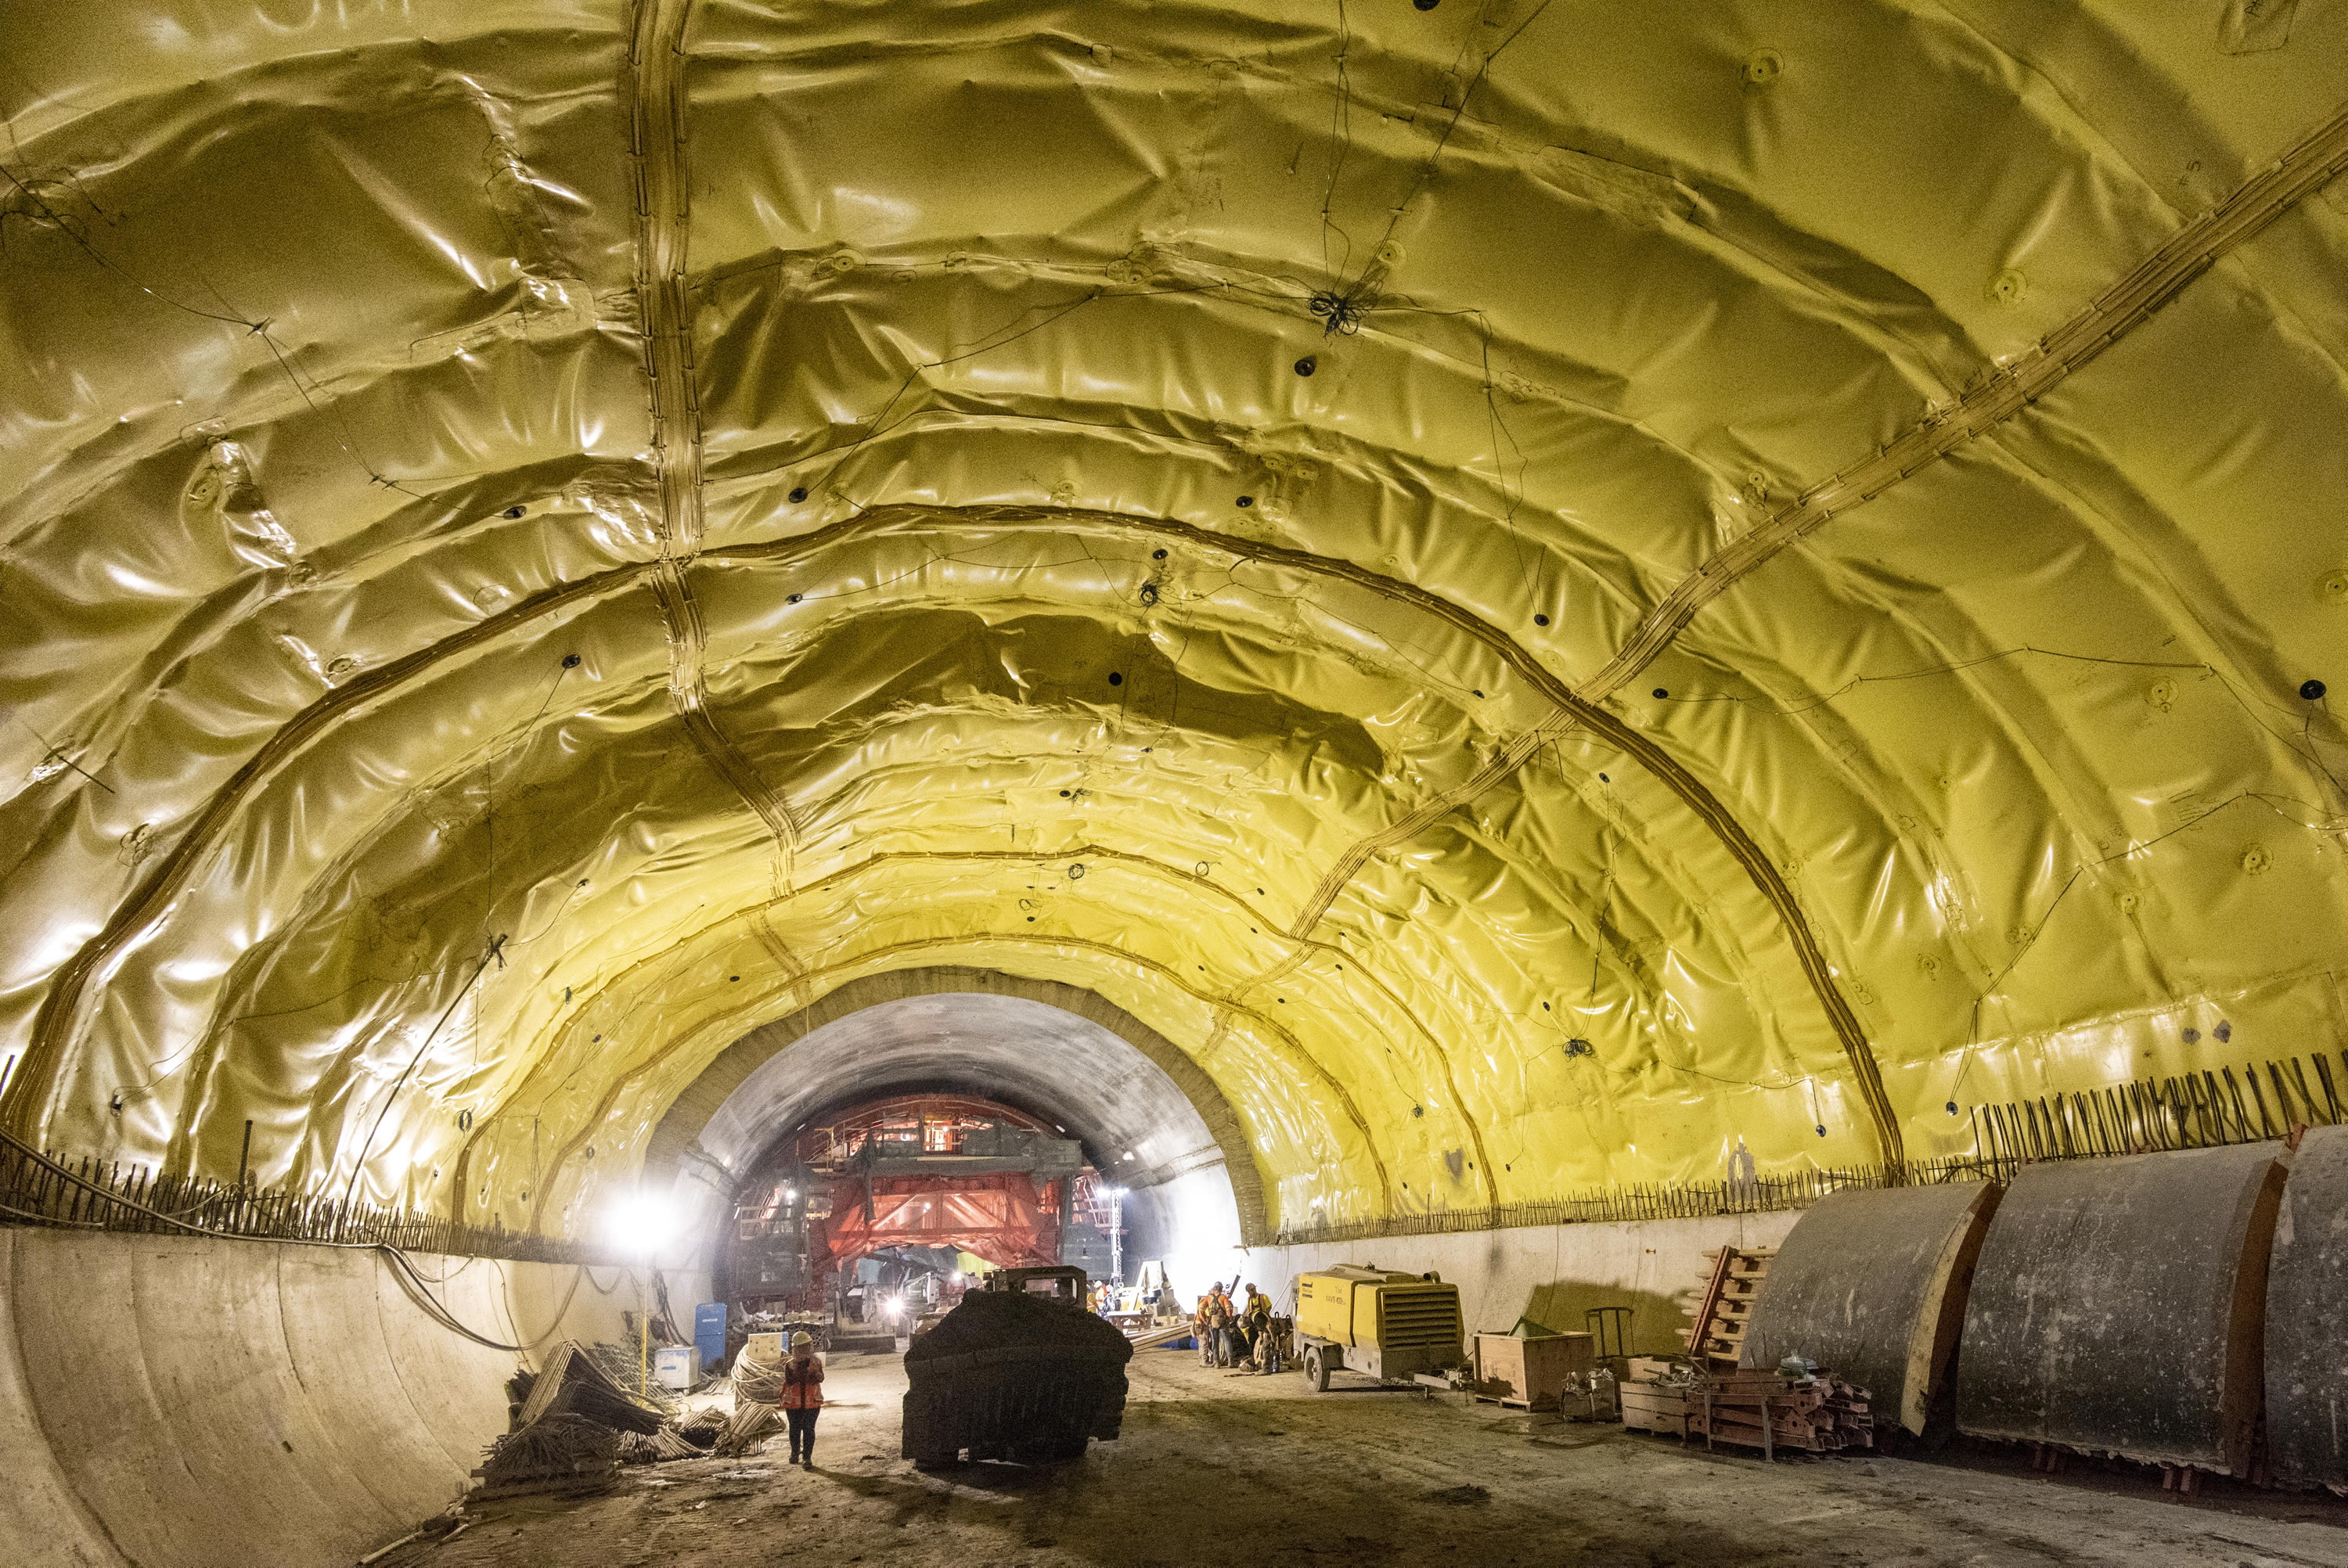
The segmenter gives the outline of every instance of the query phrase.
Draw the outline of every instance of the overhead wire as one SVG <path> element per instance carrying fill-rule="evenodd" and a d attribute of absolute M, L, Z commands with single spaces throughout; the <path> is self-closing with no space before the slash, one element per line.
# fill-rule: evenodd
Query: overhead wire
<path fill-rule="evenodd" d="M 338 403 L 323 409 L 270 329 L 273 317 L 249 318 L 224 302 L 222 313 L 204 310 L 156 289 L 99 251 L 80 230 L 5 163 L 0 163 L 0 174 L 44 220 L 91 258 L 103 270 L 115 275 L 136 291 L 170 307 L 207 320 L 246 328 L 245 335 L 258 337 L 310 412 L 330 419 L 336 427 L 335 444 L 366 473 L 369 483 L 424 500 L 424 496 L 378 470 L 355 445 L 346 413 Z M 13 147 L 15 141 L 12 120 L 7 125 Z"/>
<path fill-rule="evenodd" d="M 427 1033 L 386 1096 L 353 1163 L 344 1199 L 347 1202 L 372 1151 L 374 1140 L 407 1081 L 446 1024 L 488 968 L 492 959 L 503 966 L 502 951 L 507 939 L 502 934 L 492 941 L 468 980 Z"/>

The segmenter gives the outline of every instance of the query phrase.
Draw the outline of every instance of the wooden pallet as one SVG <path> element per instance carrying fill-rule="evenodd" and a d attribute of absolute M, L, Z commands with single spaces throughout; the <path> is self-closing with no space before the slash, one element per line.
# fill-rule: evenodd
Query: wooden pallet
<path fill-rule="evenodd" d="M 1688 1327 L 1681 1332 L 1692 1358 L 1709 1369 L 1725 1370 L 1738 1367 L 1751 1310 L 1766 1278 L 1770 1259 L 1776 1255 L 1776 1248 L 1742 1249 L 1724 1247 L 1709 1255 L 1711 1262 Z"/>
<path fill-rule="evenodd" d="M 1556 1399 L 1545 1397 L 1532 1399 L 1523 1399 L 1478 1392 L 1471 1388 L 1468 1391 L 1469 1404 L 1488 1404 L 1535 1413 L 1550 1413 L 1559 1409 Z"/>

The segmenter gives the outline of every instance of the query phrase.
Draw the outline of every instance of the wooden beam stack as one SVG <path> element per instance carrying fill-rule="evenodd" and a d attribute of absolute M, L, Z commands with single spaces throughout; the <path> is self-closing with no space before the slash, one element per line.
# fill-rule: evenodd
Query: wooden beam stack
<path fill-rule="evenodd" d="M 1870 1449 L 1875 1445 L 1868 1392 L 1823 1372 L 1807 1379 L 1749 1370 L 1698 1374 L 1685 1393 L 1687 1433 L 1704 1435 L 1709 1448 L 1716 1440 L 1759 1448 L 1770 1455 L 1781 1449 L 1816 1453 Z"/>

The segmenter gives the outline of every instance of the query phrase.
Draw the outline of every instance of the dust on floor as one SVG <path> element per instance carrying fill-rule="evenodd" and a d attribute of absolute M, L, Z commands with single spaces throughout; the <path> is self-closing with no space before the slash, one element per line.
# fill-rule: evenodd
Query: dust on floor
<path fill-rule="evenodd" d="M 1297 1376 L 1252 1377 L 1204 1368 L 1184 1351 L 1137 1355 L 1123 1437 L 1073 1465 L 1032 1469 L 992 1462 L 925 1474 L 897 1457 L 902 1366 L 895 1357 L 834 1358 L 814 1471 L 787 1466 L 783 1437 L 751 1459 L 691 1460 L 628 1470 L 613 1491 L 581 1499 L 523 1498 L 477 1506 L 455 1537 L 395 1552 L 378 1568 L 650 1568 L 818 1563 L 944 1568 L 1263 1564 L 1304 1559 L 1347 1564 L 1553 1565 L 1557 1568 L 1746 1568 L 1899 1564 L 1922 1568 L 2065 1568 L 2072 1563 L 2171 1568 L 2348 1568 L 2348 1505 L 2333 1499 L 2233 1491 L 2176 1500 L 2143 1472 L 2039 1477 L 2019 1461 L 1796 1457 L 1775 1464 L 1663 1439 L 1363 1387 L 1312 1396 Z"/>

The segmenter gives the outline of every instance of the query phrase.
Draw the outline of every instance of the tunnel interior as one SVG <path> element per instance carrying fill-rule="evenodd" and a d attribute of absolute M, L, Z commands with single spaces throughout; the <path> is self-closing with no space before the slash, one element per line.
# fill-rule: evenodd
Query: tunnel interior
<path fill-rule="evenodd" d="M 1007 987 L 992 992 L 939 991 L 874 1003 L 798 1034 L 769 1027 L 737 1041 L 711 1071 L 727 1078 L 754 1061 L 675 1160 L 680 1224 L 719 1232 L 747 1199 L 770 1200 L 775 1189 L 808 1186 L 800 1144 L 812 1132 L 878 1105 L 902 1105 L 912 1126 L 922 1125 L 920 1097 L 967 1097 L 964 1116 L 1016 1122 L 1079 1144 L 1087 1184 L 1118 1193 L 1122 1253 L 1133 1261 L 1117 1284 L 1129 1283 L 1147 1261 L 1202 1288 L 1241 1241 L 1241 1215 L 1220 1149 L 1200 1113 L 1163 1070 L 1111 1028 Z M 1097 1234 L 1081 1255 L 1105 1279 L 1113 1272 Z M 752 1292 L 728 1278 L 716 1292 L 732 1299 Z M 668 1138 L 687 1136 L 681 1126 L 662 1130 Z"/>
<path fill-rule="evenodd" d="M 647 1179 L 670 1184 L 678 1227 L 708 1245 L 749 1187 L 772 1188 L 807 1131 L 854 1109 L 905 1096 L 961 1094 L 994 1102 L 1080 1146 L 1089 1182 L 1121 1194 L 1120 1219 L 1133 1256 L 1202 1284 L 1244 1240 L 1265 1237 L 1259 1188 L 1231 1181 L 1227 1144 L 1237 1120 L 1205 1076 L 1189 1071 L 1179 1083 L 1159 1061 L 1179 1067 L 1179 1055 L 1138 1020 L 1085 993 L 994 973 L 946 969 L 898 973 L 882 985 L 847 989 L 811 1015 L 792 1015 L 744 1035 L 716 1055 L 702 1080 L 680 1096 L 649 1143 Z"/>
<path fill-rule="evenodd" d="M 2340 549 L 2319 498 L 2340 494 L 2336 15 L 2306 6 L 2281 46 L 2224 51 L 2142 16 L 1736 11 L 1684 28 L 1525 5 L 1263 12 L 809 14 L 661 0 L 631 7 L 230 15 L 132 28 L 57 4 L 14 7 L 8 420 L 6 1123 L 33 1144 L 567 1235 L 637 1180 L 668 1107 L 734 1040 L 859 980 L 949 964 L 1080 989 L 1139 1020 L 1204 1072 L 1234 1112 L 1272 1233 L 1393 1224 L 1639 1183 L 1717 1179 L 1740 1145 L 1766 1169 L 1928 1162 L 1976 1150 L 1979 1106 L 2274 1059 L 2337 1028 Z"/>
<path fill-rule="evenodd" d="M 1729 0 L 1656 10 L 1551 0 L 954 0 L 0 1 L 0 1231 L 11 1246 L 0 1450 L 48 1467 L 40 1562 L 190 1562 L 127 1498 L 180 1447 L 237 1446 L 276 1418 L 175 1426 L 201 1349 L 117 1390 L 154 1455 L 89 1457 L 43 1358 L 97 1358 L 65 1307 L 84 1269 L 119 1304 L 216 1296 L 252 1375 L 293 1403 L 427 1363 L 394 1326 L 330 1375 L 304 1326 L 423 1315 L 467 1376 L 551 1334 L 643 1339 L 715 1290 L 743 1207 L 795 1138 L 894 1097 L 974 1096 L 1074 1143 L 1127 1243 L 1179 1290 L 1367 1261 L 1457 1276 L 1472 1325 L 1635 1307 L 1634 1349 L 1672 1350 L 1704 1250 L 1774 1246 L 1829 1198 L 2274 1144 L 2278 1173 L 2348 1109 L 2348 26 L 2337 0 Z M 396 1509 L 362 1455 L 312 1484 L 330 1416 L 260 1444 L 337 1553 L 464 1466 L 497 1402 L 414 1395 Z M 2254 1178 L 2241 1212 L 2279 1236 L 2296 1200 Z"/>

